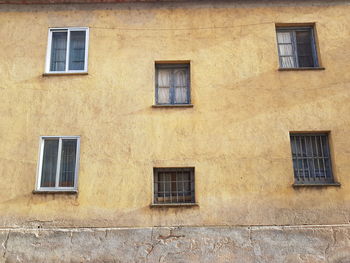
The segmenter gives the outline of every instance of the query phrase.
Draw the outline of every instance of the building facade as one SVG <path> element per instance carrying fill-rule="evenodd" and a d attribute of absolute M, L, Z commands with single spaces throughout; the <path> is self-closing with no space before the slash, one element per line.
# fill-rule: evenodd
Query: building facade
<path fill-rule="evenodd" d="M 0 1 L 0 76 L 0 139 L 0 243 L 2 262 L 338 262 L 350 262 L 350 136 L 350 1 L 235 1 L 49 1 Z"/>

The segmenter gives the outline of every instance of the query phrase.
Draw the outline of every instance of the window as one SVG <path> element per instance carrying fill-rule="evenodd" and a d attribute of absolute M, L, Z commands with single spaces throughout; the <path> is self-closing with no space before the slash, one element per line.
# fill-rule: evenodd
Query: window
<path fill-rule="evenodd" d="M 42 137 L 41 140 L 40 150 L 39 169 L 37 179 L 37 190 L 52 191 L 77 190 L 77 176 L 79 157 L 80 138 L 75 136 L 73 137 L 68 137 Z"/>
<path fill-rule="evenodd" d="M 289 28 L 285 27 L 277 27 L 277 39 L 279 58 L 281 68 L 308 68 L 319 67 L 318 62 L 315 42 L 314 31 L 313 27 L 293 27 Z"/>
<path fill-rule="evenodd" d="M 290 136 L 293 163 L 295 183 L 298 184 L 323 184 L 334 183 L 332 173 L 330 153 L 328 141 L 328 133 L 291 133 Z"/>
<path fill-rule="evenodd" d="M 190 104 L 190 79 L 189 70 L 190 68 L 189 63 L 181 64 L 170 64 L 156 63 L 156 104 L 161 105 Z"/>
<path fill-rule="evenodd" d="M 49 32 L 48 49 L 47 53 L 46 72 L 49 73 L 64 73 L 87 72 L 88 31 L 89 32 L 88 28 L 62 28 L 58 29 L 50 29 Z"/>
<path fill-rule="evenodd" d="M 154 204 L 166 204 L 193 203 L 195 202 L 194 189 L 194 168 L 154 168 Z"/>

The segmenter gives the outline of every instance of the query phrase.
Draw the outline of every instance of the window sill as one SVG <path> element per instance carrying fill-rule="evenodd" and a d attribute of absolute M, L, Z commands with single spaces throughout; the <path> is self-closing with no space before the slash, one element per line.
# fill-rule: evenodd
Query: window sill
<path fill-rule="evenodd" d="M 197 207 L 200 205 L 197 203 L 170 203 L 168 204 L 151 204 L 150 207 L 153 208 L 161 208 L 165 207 L 163 208 L 170 207 Z"/>
<path fill-rule="evenodd" d="M 73 72 L 69 73 L 71 72 L 56 73 L 52 72 L 53 73 L 43 73 L 42 75 L 43 77 L 56 76 L 65 76 L 80 75 L 88 75 L 88 72 Z"/>
<path fill-rule="evenodd" d="M 35 194 L 70 194 L 75 195 L 73 194 L 78 194 L 78 191 L 76 190 L 33 190 L 32 193 Z"/>
<path fill-rule="evenodd" d="M 191 108 L 195 105 L 191 104 L 160 104 L 158 105 L 152 105 L 153 108 L 179 108 L 177 107 L 182 108 L 180 107 L 185 108 Z"/>
<path fill-rule="evenodd" d="M 300 183 L 295 183 L 291 186 L 298 188 L 299 187 L 327 187 L 331 186 L 336 187 L 340 187 L 341 185 L 340 183 L 336 182 L 332 183 L 302 183 L 304 184 Z"/>
<path fill-rule="evenodd" d="M 297 68 L 279 68 L 278 71 L 298 71 L 313 70 L 325 70 L 325 68 L 323 67 L 301 67 Z"/>

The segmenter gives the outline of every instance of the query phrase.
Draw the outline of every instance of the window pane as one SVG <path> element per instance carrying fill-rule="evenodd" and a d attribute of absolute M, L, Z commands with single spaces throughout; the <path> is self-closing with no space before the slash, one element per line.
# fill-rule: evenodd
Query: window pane
<path fill-rule="evenodd" d="M 55 187 L 56 172 L 57 168 L 57 164 L 58 150 L 59 140 L 53 140 L 45 139 L 44 144 L 44 150 L 42 162 L 42 171 L 40 187 Z"/>
<path fill-rule="evenodd" d="M 313 67 L 314 65 L 313 57 L 312 52 L 311 31 L 296 31 L 296 37 L 297 47 L 298 57 L 299 67 Z"/>
<path fill-rule="evenodd" d="M 51 71 L 65 71 L 66 62 L 67 42 L 67 32 L 52 32 L 51 54 L 50 72 Z"/>
<path fill-rule="evenodd" d="M 291 57 L 280 57 L 280 61 L 282 69 L 283 68 L 295 68 L 296 66 L 295 67 L 295 62 L 294 57 L 290 56 Z"/>
<path fill-rule="evenodd" d="M 293 49 L 292 44 L 280 44 L 279 47 L 279 51 L 281 56 L 293 56 Z"/>
<path fill-rule="evenodd" d="M 171 74 L 171 70 L 167 69 L 160 69 L 156 72 L 158 72 L 158 99 L 157 103 L 164 104 L 166 104 L 171 103 L 170 98 L 170 84 Z"/>
<path fill-rule="evenodd" d="M 59 186 L 62 187 L 74 187 L 74 183 L 76 160 L 76 156 L 77 140 L 73 139 L 63 139 L 62 142 L 61 163 L 60 167 Z"/>
<path fill-rule="evenodd" d="M 277 32 L 277 35 L 278 43 L 292 43 L 292 41 L 291 32 Z"/>
<path fill-rule="evenodd" d="M 69 70 L 84 70 L 85 58 L 85 49 L 86 31 L 71 31 L 70 36 L 70 43 L 69 64 Z"/>
<path fill-rule="evenodd" d="M 298 56 L 298 59 L 299 67 L 314 67 L 313 57 L 311 56 Z"/>
<path fill-rule="evenodd" d="M 175 98 L 175 103 L 186 103 L 188 102 L 187 93 L 188 90 L 187 71 L 186 69 L 176 69 L 178 70 L 174 70 L 174 78 Z"/>

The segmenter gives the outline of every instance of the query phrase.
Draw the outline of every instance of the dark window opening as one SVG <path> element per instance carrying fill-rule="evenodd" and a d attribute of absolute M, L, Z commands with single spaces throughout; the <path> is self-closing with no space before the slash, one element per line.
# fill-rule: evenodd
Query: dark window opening
<path fill-rule="evenodd" d="M 154 203 L 157 204 L 187 203 L 195 203 L 194 188 L 194 168 L 154 168 Z"/>
<path fill-rule="evenodd" d="M 327 133 L 308 133 L 304 134 L 292 133 L 290 136 L 293 163 L 295 183 L 302 184 L 325 184 L 334 182 L 332 171 L 330 153 Z"/>

